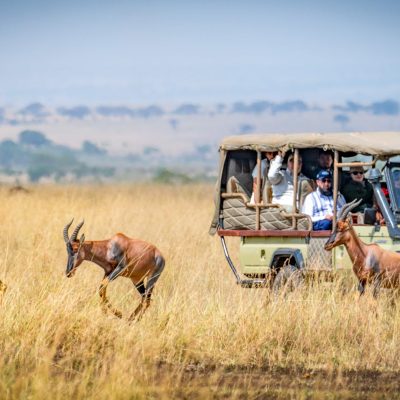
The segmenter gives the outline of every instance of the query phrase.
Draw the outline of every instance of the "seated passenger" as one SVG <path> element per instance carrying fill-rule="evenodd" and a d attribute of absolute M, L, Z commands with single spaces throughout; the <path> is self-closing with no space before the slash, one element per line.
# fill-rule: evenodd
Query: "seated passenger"
<path fill-rule="evenodd" d="M 284 155 L 280 152 L 271 162 L 270 168 L 268 172 L 268 179 L 272 186 L 272 203 L 279 204 L 286 208 L 288 211 L 292 211 L 293 203 L 294 190 L 293 181 L 294 159 L 293 153 L 289 156 L 286 170 L 281 170 Z M 302 161 L 301 157 L 299 155 L 298 174 L 298 181 L 300 190 L 304 195 L 312 191 L 312 187 L 308 182 L 308 178 L 301 173 Z"/>
<path fill-rule="evenodd" d="M 312 179 L 316 180 L 318 172 L 322 170 L 325 170 L 333 174 L 333 170 L 332 166 L 333 162 L 333 155 L 331 151 L 320 149 L 318 154 L 317 165 L 315 165 L 312 169 L 312 175 L 310 175 Z"/>
<path fill-rule="evenodd" d="M 310 215 L 313 223 L 313 230 L 332 230 L 333 207 L 332 174 L 328 171 L 322 170 L 317 175 L 317 189 L 306 197 L 302 209 L 302 213 Z M 338 192 L 337 205 L 337 212 L 343 207 L 346 202 L 343 196 Z"/>
<path fill-rule="evenodd" d="M 356 199 L 361 199 L 363 200 L 360 205 L 351 211 L 355 213 L 360 212 L 364 212 L 365 208 L 369 208 L 373 207 L 374 203 L 374 194 L 372 185 L 364 178 L 364 168 L 360 166 L 350 167 L 351 180 L 342 188 L 342 193 L 348 203 Z"/>
<path fill-rule="evenodd" d="M 265 158 L 261 160 L 261 192 L 264 192 L 263 188 L 267 185 L 268 185 L 268 180 L 267 175 L 271 160 L 279 153 L 276 152 L 264 152 Z M 250 201 L 253 205 L 255 202 L 255 197 L 258 173 L 258 169 L 257 165 L 256 165 L 253 170 L 252 174 L 253 180 L 253 189 L 251 199 Z M 266 203 L 269 200 L 265 199 L 264 199 Z M 268 192 L 268 187 L 267 190 Z M 260 201 L 262 200 L 261 198 Z"/>

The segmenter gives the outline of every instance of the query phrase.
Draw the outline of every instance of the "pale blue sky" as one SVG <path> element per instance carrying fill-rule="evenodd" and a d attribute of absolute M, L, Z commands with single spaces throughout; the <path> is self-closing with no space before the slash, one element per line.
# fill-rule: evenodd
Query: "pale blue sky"
<path fill-rule="evenodd" d="M 186 101 L 211 102 L 261 99 L 280 100 L 296 98 L 318 103 L 331 103 L 349 100 L 369 102 L 389 98 L 400 100 L 400 54 L 398 41 L 400 37 L 400 1 L 378 1 L 236 1 L 98 1 L 0 0 L 0 105 L 14 104 L 18 105 L 38 101 L 48 104 L 162 103 Z"/>

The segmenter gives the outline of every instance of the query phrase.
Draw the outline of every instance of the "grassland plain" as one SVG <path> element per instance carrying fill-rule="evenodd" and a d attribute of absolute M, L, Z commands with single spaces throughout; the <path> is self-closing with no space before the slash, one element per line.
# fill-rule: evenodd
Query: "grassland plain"
<path fill-rule="evenodd" d="M 343 291 L 339 284 L 321 284 L 303 289 L 284 297 L 275 298 L 265 289 L 242 289 L 236 285 L 226 265 L 218 239 L 207 234 L 213 210 L 212 187 L 205 185 L 186 186 L 134 185 L 98 186 L 36 186 L 28 193 L 10 193 L 7 188 L 0 189 L 1 206 L 0 211 L 0 279 L 7 283 L 8 289 L 0 310 L 0 399 L 25 398 L 89 398 L 103 399 L 184 397 L 189 398 L 218 397 L 239 398 L 272 396 L 276 398 L 324 396 L 392 398 L 398 396 L 400 363 L 400 302 L 384 293 L 376 302 L 369 294 L 360 300 L 355 290 Z M 155 289 L 152 305 L 140 322 L 129 325 L 126 319 L 117 319 L 101 312 L 97 291 L 103 271 L 93 263 L 84 262 L 71 280 L 65 277 L 66 253 L 61 230 L 72 217 L 86 220 L 83 230 L 87 239 L 105 239 L 118 232 L 147 240 L 157 245 L 166 257 L 166 268 Z M 140 299 L 129 279 L 119 278 L 109 286 L 109 299 L 128 316 Z M 235 259 L 237 246 L 229 242 Z"/>

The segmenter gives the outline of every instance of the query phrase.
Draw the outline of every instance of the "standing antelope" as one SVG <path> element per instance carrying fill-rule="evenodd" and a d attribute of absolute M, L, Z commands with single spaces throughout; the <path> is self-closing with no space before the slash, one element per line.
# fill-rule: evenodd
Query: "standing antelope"
<path fill-rule="evenodd" d="M 395 288 L 400 286 L 400 254 L 382 249 L 378 244 L 366 244 L 360 240 L 351 223 L 347 217 L 351 210 L 358 206 L 362 200 L 355 200 L 350 203 L 345 204 L 338 216 L 338 220 L 328 240 L 325 245 L 325 250 L 330 250 L 339 245 L 344 244 L 346 248 L 353 265 L 353 270 L 359 282 L 359 288 L 360 294 L 364 294 L 366 283 L 374 283 L 374 296 L 377 296 L 380 287 L 389 288 Z"/>
<path fill-rule="evenodd" d="M 68 231 L 73 221 L 65 226 L 63 232 L 67 250 L 68 258 L 66 272 L 66 277 L 72 277 L 80 264 L 85 260 L 91 261 L 97 264 L 104 269 L 105 275 L 99 289 L 103 311 L 106 312 L 108 308 L 115 315 L 120 318 L 122 317 L 121 312 L 113 308 L 106 296 L 106 290 L 108 283 L 120 276 L 129 278 L 137 289 L 141 296 L 141 301 L 128 320 L 140 319 L 144 312 L 149 306 L 153 289 L 155 284 L 164 268 L 165 262 L 164 258 L 160 252 L 154 245 L 138 239 L 132 239 L 119 232 L 109 240 L 91 241 L 85 241 L 85 237 L 83 233 L 78 241 L 77 236 L 84 222 L 78 224 L 70 237 L 68 235 Z M 146 286 L 143 284 L 146 278 Z"/>

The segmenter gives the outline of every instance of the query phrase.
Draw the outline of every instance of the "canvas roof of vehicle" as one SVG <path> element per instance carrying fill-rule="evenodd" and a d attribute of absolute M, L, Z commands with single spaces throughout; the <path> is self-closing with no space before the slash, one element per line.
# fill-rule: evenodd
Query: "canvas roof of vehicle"
<path fill-rule="evenodd" d="M 344 132 L 340 133 L 292 133 L 288 134 L 276 133 L 241 135 L 227 137 L 222 140 L 220 147 L 221 150 L 228 150 L 249 149 L 265 151 L 274 151 L 281 150 L 285 151 L 295 148 L 319 148 L 337 150 L 343 152 L 354 152 L 373 155 L 396 155 L 400 154 L 400 132 Z"/>

